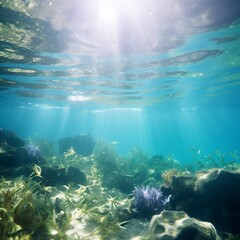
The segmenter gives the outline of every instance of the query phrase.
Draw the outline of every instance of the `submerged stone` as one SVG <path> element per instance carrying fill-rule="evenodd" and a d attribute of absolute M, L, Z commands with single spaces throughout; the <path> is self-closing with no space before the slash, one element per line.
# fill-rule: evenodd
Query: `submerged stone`
<path fill-rule="evenodd" d="M 211 223 L 207 222 L 203 222 L 198 220 L 194 218 L 190 218 L 185 212 L 181 211 L 168 211 L 164 210 L 158 215 L 153 216 L 149 225 L 149 228 L 143 236 L 132 238 L 132 240 L 156 240 L 154 239 L 163 240 L 192 240 L 196 239 L 203 240 L 217 240 L 218 238 L 216 231 L 214 227 Z"/>
<path fill-rule="evenodd" d="M 13 168 L 21 166 L 23 166 L 31 164 L 39 164 L 44 162 L 45 161 L 41 154 L 39 146 L 32 144 L 27 143 L 23 140 L 16 136 L 16 134 L 12 132 L 3 130 L 4 129 L 0 129 L 0 166 L 4 168 Z"/>
<path fill-rule="evenodd" d="M 25 141 L 16 136 L 16 134 L 14 132 L 8 131 L 1 129 L 0 130 L 0 144 L 1 148 L 7 147 L 11 147 L 16 148 L 23 147 L 25 145 Z"/>
<path fill-rule="evenodd" d="M 240 172 L 233 172 L 221 169 L 213 169 L 211 170 L 197 172 L 195 176 L 181 176 L 173 178 L 173 180 L 170 186 L 172 192 L 171 203 L 172 210 L 180 210 L 184 211 L 189 215 L 203 221 L 209 221 L 220 231 L 225 232 L 229 232 L 233 234 L 240 234 L 240 206 L 239 202 L 240 196 Z"/>
<path fill-rule="evenodd" d="M 43 166 L 41 169 L 42 169 L 42 178 L 39 178 L 39 182 L 40 181 L 45 185 L 49 186 L 64 185 L 68 185 L 69 183 L 85 185 L 87 181 L 86 176 L 83 172 L 78 169 L 78 168 L 71 166 L 67 168 L 64 167 L 60 168 L 56 168 Z"/>

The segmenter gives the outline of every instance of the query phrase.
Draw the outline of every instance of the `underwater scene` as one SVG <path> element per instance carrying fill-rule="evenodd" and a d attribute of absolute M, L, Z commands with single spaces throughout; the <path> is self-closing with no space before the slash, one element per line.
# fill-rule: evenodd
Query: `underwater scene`
<path fill-rule="evenodd" d="M 204 240 L 240 240 L 240 234 L 240 0 L 67 0 L 0 0 L 0 240 L 7 240 Z"/>

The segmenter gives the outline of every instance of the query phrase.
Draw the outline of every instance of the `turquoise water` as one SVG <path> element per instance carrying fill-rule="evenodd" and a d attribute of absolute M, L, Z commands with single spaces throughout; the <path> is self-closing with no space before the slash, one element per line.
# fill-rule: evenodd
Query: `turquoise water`
<path fill-rule="evenodd" d="M 240 150 L 240 113 L 239 108 L 240 94 L 240 5 L 238 1 L 160 1 L 132 1 L 130 5 L 126 0 L 121 4 L 114 0 L 110 5 L 111 14 L 106 11 L 107 7 L 98 1 L 68 1 L 68 5 L 57 1 L 1 1 L 0 10 L 1 17 L 0 28 L 0 128 L 13 131 L 19 136 L 25 139 L 40 139 L 56 141 L 60 138 L 89 132 L 96 139 L 116 143 L 116 148 L 119 153 L 125 155 L 133 148 L 138 147 L 151 154 L 173 155 L 181 162 L 191 163 L 193 155 L 193 148 L 198 150 L 203 154 L 208 154 L 217 150 L 227 153 Z"/>

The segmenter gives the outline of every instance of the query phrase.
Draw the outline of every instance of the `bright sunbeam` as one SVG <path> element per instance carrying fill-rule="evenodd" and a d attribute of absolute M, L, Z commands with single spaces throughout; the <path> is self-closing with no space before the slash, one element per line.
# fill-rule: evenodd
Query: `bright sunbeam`
<path fill-rule="evenodd" d="M 117 12 L 115 1 L 111 0 L 99 0 L 99 22 L 103 24 L 114 24 L 116 21 L 116 10 Z"/>
<path fill-rule="evenodd" d="M 132 50 L 140 48 L 144 51 L 153 48 L 157 44 L 157 40 L 158 34 L 154 26 L 155 26 L 154 4 L 150 0 L 149 2 L 133 0 L 97 0 L 94 10 L 95 15 L 91 17 L 96 20 L 96 33 L 93 32 L 94 38 L 98 46 L 101 46 L 101 51 L 103 48 L 105 52 L 116 54 L 123 52 L 128 52 L 130 48 Z"/>

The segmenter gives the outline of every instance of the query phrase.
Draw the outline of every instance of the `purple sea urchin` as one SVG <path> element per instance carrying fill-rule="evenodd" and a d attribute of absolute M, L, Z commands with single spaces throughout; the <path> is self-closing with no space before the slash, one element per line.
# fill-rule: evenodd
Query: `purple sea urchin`
<path fill-rule="evenodd" d="M 39 146 L 32 143 L 27 143 L 24 147 L 26 150 L 29 157 L 36 157 L 40 155 L 40 148 Z"/>
<path fill-rule="evenodd" d="M 134 195 L 134 206 L 139 216 L 148 218 L 152 216 L 161 212 L 169 201 L 171 196 L 172 195 L 167 196 L 164 196 L 161 190 L 157 188 L 148 186 L 146 187 L 135 188 Z"/>

